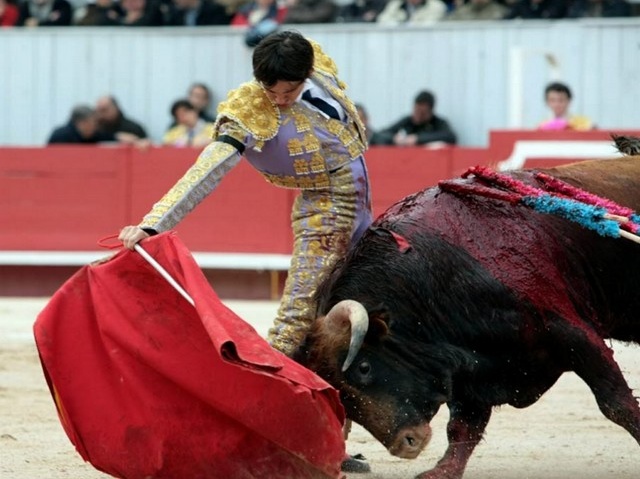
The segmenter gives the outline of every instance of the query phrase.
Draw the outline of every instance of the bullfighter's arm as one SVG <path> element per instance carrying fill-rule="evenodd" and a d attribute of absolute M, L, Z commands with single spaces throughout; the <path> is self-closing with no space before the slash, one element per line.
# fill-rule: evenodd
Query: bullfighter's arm
<path fill-rule="evenodd" d="M 240 160 L 245 146 L 243 142 L 245 136 L 244 131 L 229 123 L 226 128 L 222 129 L 221 134 L 201 152 L 196 161 L 179 181 L 153 206 L 151 210 L 143 219 L 139 226 L 146 231 L 161 232 L 169 230 L 174 227 L 207 196 L 216 188 L 222 179 Z"/>

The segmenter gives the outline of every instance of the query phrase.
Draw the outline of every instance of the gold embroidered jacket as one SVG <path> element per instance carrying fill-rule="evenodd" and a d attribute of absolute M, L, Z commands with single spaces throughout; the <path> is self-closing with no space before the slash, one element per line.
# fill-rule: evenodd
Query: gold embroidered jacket
<path fill-rule="evenodd" d="M 365 131 L 354 105 L 345 93 L 345 85 L 338 79 L 335 63 L 312 41 L 314 49 L 314 72 L 311 79 L 339 102 L 346 114 L 346 121 L 327 118 L 302 102 L 296 102 L 291 108 L 281 109 L 269 100 L 264 90 L 255 80 L 246 83 L 229 93 L 226 100 L 219 105 L 213 135 L 214 141 L 204 149 L 195 163 L 170 191 L 160 200 L 144 218 L 140 226 L 160 232 L 173 228 L 178 222 L 215 188 L 224 175 L 244 156 L 269 182 L 283 187 L 303 189 L 317 189 L 332 188 L 331 173 L 361 156 L 367 147 Z"/>

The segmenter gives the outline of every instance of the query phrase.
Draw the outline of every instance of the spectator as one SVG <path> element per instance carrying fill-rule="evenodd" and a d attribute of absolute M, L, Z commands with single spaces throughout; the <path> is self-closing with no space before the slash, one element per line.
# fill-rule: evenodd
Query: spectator
<path fill-rule="evenodd" d="M 556 19 L 563 18 L 566 14 L 566 0 L 518 0 L 511 8 L 504 18 L 507 19 Z"/>
<path fill-rule="evenodd" d="M 113 0 L 95 0 L 84 7 L 82 13 L 78 13 L 76 25 L 81 26 L 115 26 L 120 25 L 121 19 L 124 13 L 120 7 L 120 3 Z"/>
<path fill-rule="evenodd" d="M 404 23 L 425 25 L 440 21 L 446 15 L 447 7 L 445 3 L 441 0 L 390 0 L 384 9 L 377 17 L 377 22 L 381 24 L 387 24 L 391 25 Z"/>
<path fill-rule="evenodd" d="M 99 98 L 96 103 L 96 112 L 98 123 L 98 128 L 101 133 L 112 136 L 120 143 L 131 144 L 141 147 L 149 146 L 148 136 L 145 130 L 141 125 L 125 116 L 115 98 L 107 95 Z"/>
<path fill-rule="evenodd" d="M 554 116 L 538 125 L 537 129 L 542 130 L 569 130 L 584 131 L 593 129 L 594 127 L 590 119 L 584 116 L 572 115 L 569 112 L 570 105 L 572 98 L 572 94 L 570 89 L 566 84 L 558 82 L 554 82 L 547 85 L 544 91 L 544 96 L 546 104 Z"/>
<path fill-rule="evenodd" d="M 208 113 L 211 106 L 212 98 L 211 91 L 208 86 L 203 83 L 198 83 L 198 82 L 191 85 L 188 91 L 188 100 L 197 111 L 200 118 L 208 122 L 213 122 L 214 118 Z"/>
<path fill-rule="evenodd" d="M 502 20 L 509 10 L 508 8 L 494 0 L 469 0 L 468 2 L 463 4 L 456 8 L 445 17 L 444 20 L 453 21 L 486 20 Z"/>
<path fill-rule="evenodd" d="M 120 24 L 124 26 L 140 27 L 149 26 L 161 26 L 164 24 L 163 15 L 156 0 L 121 0 L 120 4 L 123 11 L 123 15 L 120 20 Z"/>
<path fill-rule="evenodd" d="M 198 112 L 188 100 L 184 99 L 175 101 L 171 108 L 171 113 L 177 125 L 172 127 L 165 133 L 162 144 L 171 146 L 186 147 L 190 146 L 197 147 L 207 146 L 212 140 L 214 123 L 205 121 L 198 117 Z"/>
<path fill-rule="evenodd" d="M 17 6 L 13 4 L 10 0 L 0 0 L 0 27 L 9 27 L 14 26 L 18 23 L 19 17 L 19 11 Z"/>
<path fill-rule="evenodd" d="M 268 35 L 277 31 L 280 24 L 277 20 L 269 19 L 265 19 L 257 24 L 257 25 L 248 29 L 245 35 L 245 43 L 248 47 L 252 48 L 256 46 Z M 286 16 L 286 10 L 285 13 Z"/>
<path fill-rule="evenodd" d="M 254 47 L 266 36 L 276 30 L 279 25 L 283 23 L 287 13 L 287 8 L 277 0 L 253 0 L 238 11 L 231 22 L 232 26 L 244 27 L 248 28 L 245 38 L 245 43 L 250 47 Z"/>
<path fill-rule="evenodd" d="M 67 26 L 71 25 L 72 15 L 72 8 L 70 3 L 66 0 L 25 0 L 19 6 L 19 19 L 17 23 L 18 26 L 36 27 L 41 26 Z"/>
<path fill-rule="evenodd" d="M 213 0 L 173 0 L 171 4 L 167 18 L 167 25 L 172 26 L 192 26 L 215 25 L 228 25 L 232 18 L 224 6 Z"/>
<path fill-rule="evenodd" d="M 287 14 L 283 23 L 293 24 L 331 23 L 335 21 L 338 8 L 336 4 L 331 0 L 287 0 Z"/>
<path fill-rule="evenodd" d="M 626 17 L 631 16 L 631 4 L 625 0 L 574 0 L 570 2 L 567 17 L 570 18 L 587 18 L 592 17 L 596 18 L 607 17 Z"/>
<path fill-rule="evenodd" d="M 389 127 L 374 134 L 371 144 L 384 145 L 408 146 L 427 145 L 434 147 L 456 143 L 456 136 L 446 120 L 434 114 L 435 98 L 431 92 L 421 91 L 415 98 L 412 114 L 401 119 Z"/>
<path fill-rule="evenodd" d="M 245 5 L 249 0 L 216 0 L 216 3 L 224 7 L 227 14 L 232 19 L 235 14 L 239 11 L 241 7 Z"/>
<path fill-rule="evenodd" d="M 363 104 L 357 103 L 355 105 L 356 110 L 361 121 L 364 126 L 367 139 L 370 142 L 374 133 L 373 129 L 370 125 L 368 112 Z"/>
<path fill-rule="evenodd" d="M 191 105 L 198 113 L 199 118 L 207 122 L 214 122 L 215 118 L 208 113 L 212 98 L 211 91 L 208 86 L 203 83 L 193 83 L 189 88 L 187 95 L 187 99 Z M 174 117 L 170 128 L 172 128 L 178 124 Z"/>
<path fill-rule="evenodd" d="M 94 144 L 100 142 L 115 141 L 114 135 L 109 135 L 98 131 L 98 125 L 96 112 L 91 107 L 84 105 L 79 105 L 73 108 L 70 119 L 67 124 L 54 129 L 48 140 L 48 144 L 73 143 Z"/>
<path fill-rule="evenodd" d="M 338 14 L 337 21 L 342 22 L 375 22 L 378 16 L 384 9 L 387 3 L 387 0 L 353 0 L 352 2 L 342 5 L 339 10 Z"/>

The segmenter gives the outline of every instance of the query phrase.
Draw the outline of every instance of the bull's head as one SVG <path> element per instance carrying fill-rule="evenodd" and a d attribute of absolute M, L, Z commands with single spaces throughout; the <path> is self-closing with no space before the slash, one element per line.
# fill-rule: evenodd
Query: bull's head
<path fill-rule="evenodd" d="M 429 422 L 446 398 L 445 387 L 440 380 L 421 369 L 419 365 L 412 364 L 411 353 L 398 347 L 398 342 L 390 340 L 390 334 L 387 320 L 383 314 L 369 314 L 361 303 L 349 299 L 338 303 L 323 317 L 318 318 L 304 348 L 302 362 L 340 390 L 347 416 L 362 425 L 394 455 L 406 458 L 416 458 L 432 437 Z"/>

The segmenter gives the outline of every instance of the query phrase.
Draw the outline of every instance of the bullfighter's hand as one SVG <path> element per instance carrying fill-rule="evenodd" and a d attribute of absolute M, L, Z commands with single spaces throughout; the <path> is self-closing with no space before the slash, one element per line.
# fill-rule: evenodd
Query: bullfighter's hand
<path fill-rule="evenodd" d="M 127 248 L 133 250 L 135 245 L 140 241 L 150 236 L 150 235 L 143 230 L 137 226 L 130 225 L 123 228 L 120 232 L 118 238 L 123 244 Z"/>

